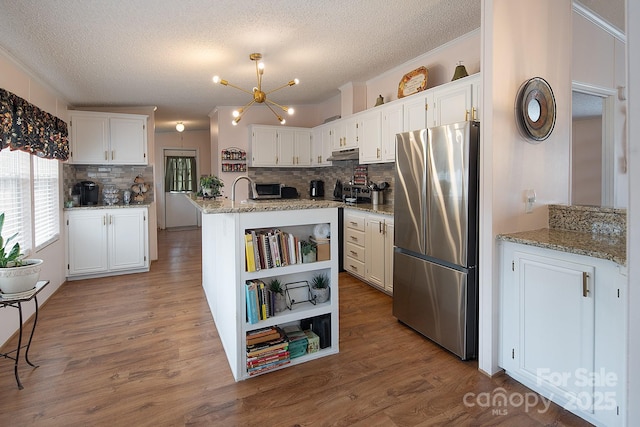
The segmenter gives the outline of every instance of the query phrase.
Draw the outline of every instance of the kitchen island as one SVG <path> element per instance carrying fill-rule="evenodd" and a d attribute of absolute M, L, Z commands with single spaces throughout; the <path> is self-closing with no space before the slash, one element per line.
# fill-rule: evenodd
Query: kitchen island
<path fill-rule="evenodd" d="M 337 353 L 339 349 L 338 304 L 338 210 L 342 203 L 330 201 L 300 200 L 257 201 L 201 200 L 189 199 L 202 213 L 202 272 L 203 288 L 234 377 L 237 381 L 246 379 L 252 376 Z M 299 357 L 291 358 L 281 352 L 277 359 L 280 363 L 265 365 L 263 369 L 251 369 L 256 362 L 255 358 L 247 354 L 247 337 L 275 327 L 301 326 L 305 330 L 309 324 L 322 324 L 327 329 L 317 332 L 321 337 L 318 351 L 309 351 Z M 264 266 L 259 269 L 262 253 L 246 249 L 258 240 L 254 236 L 280 235 L 289 240 L 280 240 L 280 251 L 291 248 L 285 241 L 307 240 L 321 229 L 335 238 L 329 238 L 328 259 L 302 264 L 297 257 L 279 254 L 287 259 L 278 266 Z M 265 317 L 261 304 L 258 309 L 258 320 L 251 320 L 252 300 L 251 288 L 253 284 L 267 286 L 275 279 L 280 281 L 285 292 L 288 307 L 278 313 L 270 309 Z M 311 296 L 310 283 L 316 275 L 327 275 L 330 283 L 330 296 L 327 302 L 318 302 Z M 252 257 L 255 269 L 248 263 Z"/>

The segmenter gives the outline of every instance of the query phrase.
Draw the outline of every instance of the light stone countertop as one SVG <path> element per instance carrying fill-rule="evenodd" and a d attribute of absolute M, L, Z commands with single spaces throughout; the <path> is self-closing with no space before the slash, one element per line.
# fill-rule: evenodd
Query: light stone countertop
<path fill-rule="evenodd" d="M 253 200 L 231 201 L 225 198 L 212 200 L 197 199 L 193 197 L 185 196 L 204 214 L 257 212 L 266 211 L 294 210 L 324 208 L 347 208 L 360 210 L 368 212 L 389 215 L 393 215 L 393 205 L 384 204 L 375 206 L 366 203 L 356 204 L 350 204 L 338 201 L 327 199 L 295 199 Z"/>
<path fill-rule="evenodd" d="M 69 208 L 65 207 L 63 211 L 87 210 L 102 209 L 121 209 L 134 208 L 149 207 L 153 202 L 147 201 L 140 203 L 131 203 L 128 205 L 121 203 L 110 205 L 102 204 L 102 203 L 95 205 L 90 205 L 76 206 Z"/>
<path fill-rule="evenodd" d="M 497 240 L 507 241 L 561 251 L 576 254 L 589 256 L 612 261 L 622 266 L 626 266 L 626 237 L 619 235 L 613 235 L 575 231 L 561 229 L 547 228 L 542 229 L 497 235 Z"/>

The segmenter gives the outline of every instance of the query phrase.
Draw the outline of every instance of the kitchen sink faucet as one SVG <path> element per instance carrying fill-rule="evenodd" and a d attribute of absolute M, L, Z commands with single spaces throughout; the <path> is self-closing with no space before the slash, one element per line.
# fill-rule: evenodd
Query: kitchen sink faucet
<path fill-rule="evenodd" d="M 238 176 L 234 181 L 232 185 L 231 194 L 231 202 L 235 201 L 235 190 L 237 182 L 241 180 L 241 179 L 245 179 L 249 182 L 251 186 L 249 191 L 251 192 L 252 191 L 253 181 L 247 176 Z"/>

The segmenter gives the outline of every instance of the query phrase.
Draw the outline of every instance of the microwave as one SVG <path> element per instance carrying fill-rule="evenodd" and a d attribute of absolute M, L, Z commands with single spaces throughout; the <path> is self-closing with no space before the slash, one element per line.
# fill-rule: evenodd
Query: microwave
<path fill-rule="evenodd" d="M 271 183 L 267 184 L 252 183 L 251 199 L 281 199 L 281 184 L 275 184 Z"/>

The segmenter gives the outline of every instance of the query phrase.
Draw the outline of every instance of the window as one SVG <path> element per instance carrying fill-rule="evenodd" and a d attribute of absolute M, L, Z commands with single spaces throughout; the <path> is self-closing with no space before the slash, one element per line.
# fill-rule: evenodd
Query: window
<path fill-rule="evenodd" d="M 57 160 L 42 159 L 21 151 L 12 151 L 5 149 L 0 152 L 0 212 L 5 212 L 5 222 L 2 235 L 6 238 L 18 232 L 17 240 L 20 244 L 22 253 L 27 255 L 43 247 L 59 238 L 60 229 L 59 224 L 59 164 Z"/>
<path fill-rule="evenodd" d="M 195 157 L 183 156 L 165 156 L 165 192 L 180 191 L 178 192 L 197 191 L 196 168 L 196 161 Z"/>
<path fill-rule="evenodd" d="M 59 238 L 59 164 L 58 160 L 41 158 L 33 156 L 33 175 L 34 211 L 34 223 L 35 227 L 34 240 L 36 251 Z"/>

